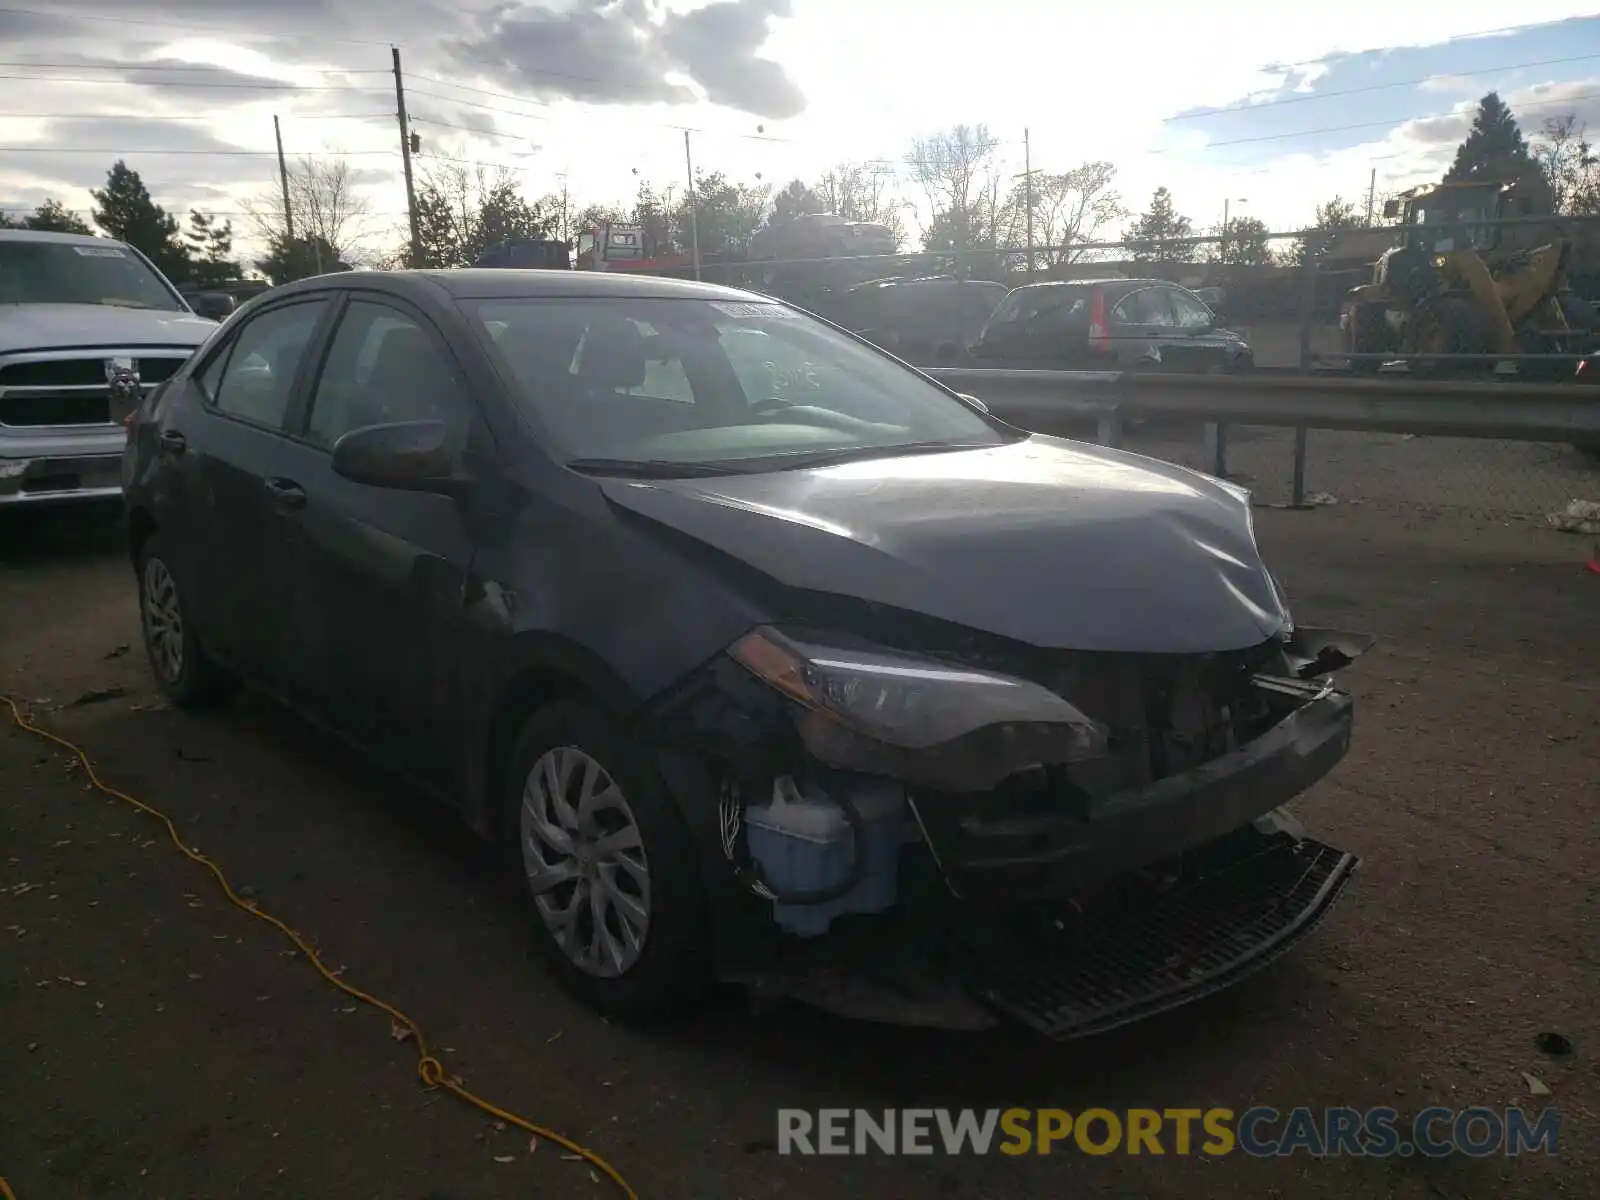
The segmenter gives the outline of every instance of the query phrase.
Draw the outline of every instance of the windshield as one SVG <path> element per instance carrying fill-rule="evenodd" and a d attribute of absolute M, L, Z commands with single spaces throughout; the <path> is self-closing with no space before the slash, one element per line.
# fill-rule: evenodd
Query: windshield
<path fill-rule="evenodd" d="M 469 307 L 531 412 L 569 459 L 664 466 L 730 464 L 742 469 L 776 469 L 806 461 L 998 444 L 1024 436 L 997 425 L 906 367 L 810 318 L 776 302 L 567 297 L 474 302 Z"/>
<path fill-rule="evenodd" d="M 38 240 L 0 239 L 0 304 L 93 304 L 184 312 L 181 302 L 142 259 L 125 247 L 110 243 L 96 245 Z"/>

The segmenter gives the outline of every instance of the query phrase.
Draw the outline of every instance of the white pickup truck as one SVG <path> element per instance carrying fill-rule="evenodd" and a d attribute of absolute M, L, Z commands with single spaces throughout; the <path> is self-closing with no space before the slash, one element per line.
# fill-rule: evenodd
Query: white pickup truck
<path fill-rule="evenodd" d="M 139 251 L 119 241 L 80 235 L 0 229 L 0 506 L 113 499 L 121 494 L 120 462 L 126 436 L 123 421 L 148 391 L 167 379 L 216 328 L 218 322 L 196 315 L 169 281 Z"/>

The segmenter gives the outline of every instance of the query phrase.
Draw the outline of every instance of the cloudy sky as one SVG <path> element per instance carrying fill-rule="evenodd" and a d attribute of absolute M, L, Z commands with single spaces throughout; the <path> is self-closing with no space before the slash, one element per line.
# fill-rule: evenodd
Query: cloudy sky
<path fill-rule="evenodd" d="M 243 204 L 275 182 L 272 116 L 279 115 L 289 155 L 347 154 L 372 207 L 372 241 L 391 241 L 404 212 L 389 46 L 403 52 L 409 107 L 428 159 L 514 168 L 532 195 L 567 187 L 575 200 L 626 200 L 640 178 L 682 190 L 685 128 L 691 129 L 695 166 L 770 183 L 815 177 L 840 160 L 900 162 L 912 138 L 958 122 L 986 124 L 1002 140 L 1007 172 L 1023 169 L 1023 130 L 1030 131 L 1033 167 L 1056 170 L 1102 156 L 1119 164 L 1121 193 L 1136 210 L 1163 184 L 1198 227 L 1216 224 L 1225 201 L 1281 230 L 1306 224 L 1316 203 L 1338 193 L 1364 204 L 1374 170 L 1379 196 L 1443 171 L 1480 95 L 1497 88 L 1531 135 L 1549 118 L 1573 112 L 1600 133 L 1600 18 L 1565 0 L 1344 3 L 1146 0 L 1137 7 L 1024 0 L 398 0 L 362 5 L 321 0 L 53 0 L 13 7 L 0 5 L 0 209 L 16 212 L 51 196 L 84 213 L 112 161 L 124 157 L 170 210 L 202 209 L 244 223 Z"/>

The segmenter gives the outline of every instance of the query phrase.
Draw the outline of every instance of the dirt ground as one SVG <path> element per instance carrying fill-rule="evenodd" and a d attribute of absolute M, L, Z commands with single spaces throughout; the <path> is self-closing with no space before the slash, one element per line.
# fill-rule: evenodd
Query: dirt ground
<path fill-rule="evenodd" d="M 645 1031 L 603 1022 L 563 997 L 530 954 L 522 910 L 479 847 L 436 811 L 274 708 L 247 698 L 227 714 L 193 718 L 157 707 L 138 642 L 132 582 L 113 530 L 81 518 L 0 526 L 0 685 L 89 751 L 109 781 L 161 807 L 258 902 L 309 935 L 349 979 L 411 1012 L 470 1087 L 601 1152 L 647 1198 L 1061 1197 L 1387 1197 L 1453 1200 L 1591 1195 L 1600 1170 L 1600 799 L 1599 576 L 1583 571 L 1587 540 L 1540 531 L 1336 508 L 1258 514 L 1260 536 L 1303 621 L 1337 622 L 1379 634 L 1380 646 L 1347 674 L 1360 706 L 1352 756 L 1298 806 L 1313 832 L 1364 855 L 1364 868 L 1327 925 L 1293 954 L 1230 993 L 1091 1042 L 1050 1046 L 1017 1032 L 965 1037 L 848 1024 L 792 1007 L 753 1016 L 733 998 L 678 1026 Z M 154 821 L 92 791 L 64 756 L 0 718 L 0 1170 L 22 1199 L 276 1197 L 405 1200 L 614 1195 L 582 1165 L 418 1084 L 411 1047 L 391 1039 L 389 1018 L 349 1002 L 293 956 L 276 933 L 228 905 L 204 872 L 175 853 Z M 791 1158 L 774 1153 L 778 1107 L 1245 1106 L 1559 1107 L 1559 1157 L 1246 1160 L 1242 1157 Z M 1575 1051 L 1552 1059 L 1534 1045 L 1541 1031 L 1564 1033 Z M 1533 1098 L 1525 1071 L 1553 1093 Z M 127 693 L 75 704 L 99 688 Z"/>

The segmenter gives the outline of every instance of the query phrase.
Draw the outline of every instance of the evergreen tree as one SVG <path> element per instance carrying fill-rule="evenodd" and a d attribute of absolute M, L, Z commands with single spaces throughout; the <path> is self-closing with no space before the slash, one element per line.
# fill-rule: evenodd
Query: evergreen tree
<path fill-rule="evenodd" d="M 272 238 L 267 255 L 255 261 L 255 267 L 275 285 L 322 274 L 351 270 L 350 265 L 338 259 L 335 249 L 326 238 L 317 237 L 297 238 L 291 241 L 281 236 Z"/>
<path fill-rule="evenodd" d="M 768 215 L 766 224 L 770 226 L 780 225 L 803 215 L 823 213 L 827 211 L 825 204 L 812 188 L 799 179 L 794 179 L 773 197 L 773 208 Z"/>
<path fill-rule="evenodd" d="M 73 212 L 67 209 L 57 200 L 52 198 L 39 205 L 35 212 L 20 223 L 20 227 L 29 230 L 91 235 L 93 231 L 85 221 Z"/>
<path fill-rule="evenodd" d="M 1453 164 L 1445 176 L 1444 182 L 1512 180 L 1538 169 L 1529 147 L 1509 108 L 1492 90 L 1481 100 L 1470 131 L 1458 148 Z"/>
<path fill-rule="evenodd" d="M 1194 252 L 1191 247 L 1170 245 L 1172 240 L 1191 237 L 1192 224 L 1189 218 L 1177 213 L 1170 193 L 1166 187 L 1159 187 L 1153 195 L 1149 210 L 1138 216 L 1128 230 L 1126 240 L 1130 246 L 1132 260 L 1140 262 L 1161 262 L 1182 261 Z"/>
<path fill-rule="evenodd" d="M 106 187 L 91 192 L 97 206 L 93 212 L 94 222 L 109 236 L 125 242 L 142 252 L 166 275 L 175 282 L 186 280 L 190 275 L 191 263 L 188 248 L 181 239 L 177 220 L 155 203 L 139 175 L 120 160 L 108 171 Z"/>
<path fill-rule="evenodd" d="M 230 221 L 219 221 L 191 209 L 189 224 L 183 235 L 192 266 L 191 275 L 198 286 L 212 286 L 239 279 L 242 274 L 239 263 L 232 258 L 232 230 Z"/>

